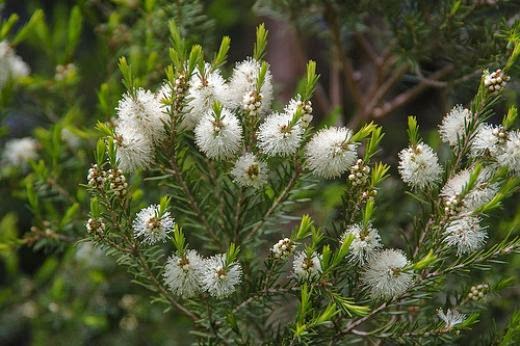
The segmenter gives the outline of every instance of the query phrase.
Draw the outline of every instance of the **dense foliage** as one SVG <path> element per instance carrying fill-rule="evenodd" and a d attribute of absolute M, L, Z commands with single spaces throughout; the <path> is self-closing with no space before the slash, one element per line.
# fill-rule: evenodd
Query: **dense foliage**
<path fill-rule="evenodd" d="M 258 1 L 254 7 L 274 30 L 259 24 L 253 46 L 241 30 L 254 17 L 237 15 L 244 2 L 148 1 L 79 1 L 73 6 L 59 3 L 0 4 L 0 81 L 1 136 L 5 138 L 0 175 L 3 196 L 0 226 L 2 277 L 0 284 L 0 340 L 1 344 L 170 344 L 196 342 L 204 344 L 461 343 L 513 345 L 518 341 L 518 286 L 520 135 L 516 108 L 520 27 L 515 2 L 401 1 Z M 239 44 L 231 49 L 231 40 L 216 33 L 229 31 Z M 293 82 L 282 85 L 284 68 Z"/>

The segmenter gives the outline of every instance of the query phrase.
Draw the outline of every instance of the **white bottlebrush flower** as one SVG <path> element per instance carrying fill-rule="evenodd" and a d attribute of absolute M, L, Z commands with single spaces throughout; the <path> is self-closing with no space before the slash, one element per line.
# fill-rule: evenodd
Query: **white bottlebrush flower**
<path fill-rule="evenodd" d="M 447 309 L 446 313 L 445 314 L 441 308 L 440 308 L 438 309 L 437 310 L 437 314 L 440 320 L 444 322 L 445 325 L 444 328 L 447 331 L 451 330 L 455 326 L 461 323 L 466 319 L 466 315 L 450 309 Z"/>
<path fill-rule="evenodd" d="M 470 253 L 481 248 L 484 243 L 487 236 L 485 229 L 481 228 L 479 218 L 472 216 L 466 215 L 450 222 L 446 227 L 443 241 L 449 245 L 449 246 L 456 247 L 458 256 Z"/>
<path fill-rule="evenodd" d="M 401 176 L 402 180 L 412 188 L 417 189 L 424 189 L 435 185 L 439 180 L 441 176 L 442 170 L 435 152 L 427 145 L 423 143 L 419 143 L 414 147 L 410 147 L 402 150 L 399 154 L 399 158 L 400 160 L 398 169 Z"/>
<path fill-rule="evenodd" d="M 481 124 L 477 130 L 474 138 L 471 144 L 470 151 L 471 156 L 475 157 L 488 156 L 495 158 L 501 153 L 502 149 L 502 144 L 504 144 L 506 140 L 507 135 L 502 127 L 488 124 Z"/>
<path fill-rule="evenodd" d="M 242 129 L 237 118 L 230 110 L 223 108 L 219 119 L 217 120 L 213 110 L 208 111 L 203 117 L 195 129 L 195 141 L 201 151 L 205 153 L 208 158 L 213 159 L 225 159 L 234 156 L 240 148 L 242 137 Z"/>
<path fill-rule="evenodd" d="M 362 225 L 356 224 L 348 227 L 342 237 L 341 242 L 345 240 L 347 236 L 352 235 L 354 236 L 353 240 L 350 246 L 349 255 L 350 258 L 362 264 L 364 264 L 368 258 L 377 250 L 382 247 L 381 238 L 377 230 L 371 226 L 364 228 Z"/>
<path fill-rule="evenodd" d="M 134 126 L 135 124 L 128 122 L 122 122 L 116 127 L 114 139 L 117 147 L 116 158 L 120 169 L 124 172 L 132 172 L 138 169 L 144 168 L 153 162 L 154 157 L 153 146 L 149 139 L 141 132 L 139 128 Z"/>
<path fill-rule="evenodd" d="M 520 130 L 508 132 L 508 138 L 503 147 L 503 151 L 497 156 L 497 160 L 499 164 L 503 166 L 508 168 L 511 172 L 517 175 L 520 175 Z"/>
<path fill-rule="evenodd" d="M 180 296 L 187 298 L 192 297 L 196 294 L 201 291 L 201 271 L 203 267 L 203 260 L 195 250 L 187 250 L 183 256 L 172 255 L 168 259 L 165 267 L 164 278 L 165 283 L 174 294 Z"/>
<path fill-rule="evenodd" d="M 284 259 L 288 257 L 293 251 L 295 247 L 295 246 L 294 242 L 290 239 L 289 238 L 285 238 L 280 240 L 271 248 L 271 252 L 272 252 L 274 257 L 280 259 Z"/>
<path fill-rule="evenodd" d="M 443 198 L 448 206 L 458 209 L 457 211 L 471 212 L 489 202 L 494 197 L 498 190 L 497 184 L 491 184 L 488 182 L 490 173 L 488 170 L 482 170 L 477 178 L 477 181 L 473 189 L 471 190 L 461 199 L 461 194 L 469 182 L 471 175 L 471 171 L 467 169 L 461 171 L 454 176 L 450 178 L 446 184 L 442 189 L 440 194 Z"/>
<path fill-rule="evenodd" d="M 311 122 L 313 118 L 312 114 L 313 110 L 311 101 L 305 101 L 305 102 L 301 100 L 299 94 L 298 97 L 291 99 L 289 103 L 284 110 L 284 112 L 291 115 L 291 117 L 295 115 L 299 107 L 302 113 L 300 119 L 301 126 L 304 128 L 308 127 Z"/>
<path fill-rule="evenodd" d="M 261 68 L 261 64 L 256 60 L 249 58 L 237 64 L 234 69 L 229 85 L 229 90 L 227 100 L 227 105 L 232 108 L 241 108 L 253 106 L 260 115 L 264 114 L 270 109 L 273 97 L 273 93 L 272 76 L 268 68 L 264 82 L 260 90 L 260 101 L 259 109 L 255 108 L 259 105 L 251 104 L 251 93 L 255 91 L 258 77 Z M 255 97 L 254 101 L 258 101 Z"/>
<path fill-rule="evenodd" d="M 148 90 L 138 89 L 134 98 L 129 94 L 125 94 L 123 98 L 119 102 L 117 109 L 117 113 L 120 121 L 124 123 L 129 123 L 154 143 L 158 143 L 165 137 L 165 123 L 166 125 L 170 117 L 165 112 L 165 108 L 161 102 L 161 98 Z"/>
<path fill-rule="evenodd" d="M 164 214 L 159 216 L 159 205 L 152 205 L 143 209 L 137 214 L 133 224 L 133 230 L 136 238 L 141 238 L 144 243 L 149 244 L 154 244 L 164 240 L 169 237 L 168 233 L 173 229 L 174 223 L 173 218 L 169 212 L 162 213 Z"/>
<path fill-rule="evenodd" d="M 267 117 L 265 121 L 260 126 L 257 134 L 258 142 L 258 146 L 262 151 L 264 153 L 270 156 L 287 156 L 295 153 L 300 146 L 303 133 L 303 129 L 299 123 L 293 124 L 291 127 L 292 114 L 285 112 L 287 113 L 275 113 Z"/>
<path fill-rule="evenodd" d="M 362 280 L 373 298 L 393 298 L 407 291 L 412 284 L 413 278 L 413 274 L 403 270 L 409 263 L 402 251 L 393 249 L 388 249 L 377 252 L 369 258 L 367 266 L 365 271 L 362 275 Z"/>
<path fill-rule="evenodd" d="M 237 262 L 232 263 L 226 267 L 225 258 L 226 254 L 219 254 L 204 260 L 201 276 L 202 284 L 203 289 L 209 293 L 210 295 L 218 298 L 222 298 L 230 295 L 236 290 L 236 286 L 241 283 L 242 269 L 239 263 Z"/>
<path fill-rule="evenodd" d="M 8 80 L 23 77 L 29 75 L 30 71 L 29 67 L 19 56 L 15 54 L 14 50 L 10 47 L 7 41 L 1 41 L 0 44 L 0 90 Z"/>
<path fill-rule="evenodd" d="M 26 138 L 12 139 L 6 142 L 3 154 L 3 159 L 6 164 L 14 166 L 25 167 L 30 160 L 34 160 L 39 156 L 37 151 L 39 146 L 37 141 L 30 137 L 24 137 Z"/>
<path fill-rule="evenodd" d="M 264 162 L 259 160 L 254 154 L 250 153 L 245 153 L 236 162 L 234 167 L 231 172 L 235 182 L 242 186 L 246 187 L 250 187 L 259 188 L 267 182 L 268 170 L 267 166 Z"/>
<path fill-rule="evenodd" d="M 314 251 L 310 257 L 305 251 L 301 251 L 295 255 L 293 262 L 293 269 L 295 277 L 300 280 L 313 280 L 318 279 L 322 272 L 320 260 L 317 254 Z"/>
<path fill-rule="evenodd" d="M 202 76 L 198 68 L 191 79 L 189 90 L 188 88 L 186 111 L 180 124 L 181 128 L 191 130 L 196 126 L 207 110 L 211 108 L 214 102 L 217 101 L 224 104 L 228 95 L 227 85 L 225 81 L 218 70 L 210 71 L 211 67 L 207 63 L 205 76 Z"/>
<path fill-rule="evenodd" d="M 450 110 L 450 111 L 444 118 L 440 127 L 439 132 L 443 141 L 447 143 L 452 146 L 457 145 L 458 141 L 461 140 L 465 133 L 466 126 L 470 123 L 472 117 L 471 110 L 464 108 L 460 105 L 457 105 Z"/>
<path fill-rule="evenodd" d="M 323 129 L 316 133 L 306 147 L 306 164 L 310 168 L 314 175 L 325 178 L 332 178 L 337 177 L 348 170 L 353 164 L 357 158 L 356 143 L 351 143 L 352 131 L 346 128 L 331 127 L 327 129 Z"/>

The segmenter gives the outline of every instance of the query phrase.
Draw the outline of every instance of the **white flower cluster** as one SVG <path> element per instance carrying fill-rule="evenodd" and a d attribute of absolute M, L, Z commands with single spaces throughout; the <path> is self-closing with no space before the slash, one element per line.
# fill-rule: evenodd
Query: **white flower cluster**
<path fill-rule="evenodd" d="M 306 152 L 307 165 L 316 176 L 327 178 L 332 178 L 337 177 L 346 172 L 354 163 L 357 157 L 356 147 L 357 143 L 351 142 L 352 135 L 352 131 L 346 128 L 331 127 L 331 128 L 321 130 L 317 132 L 307 145 Z"/>
<path fill-rule="evenodd" d="M 288 257 L 294 250 L 295 246 L 294 242 L 290 239 L 289 238 L 285 238 L 280 240 L 271 248 L 271 252 L 272 252 L 274 257 L 278 259 L 284 259 Z"/>
<path fill-rule="evenodd" d="M 293 117 L 291 113 L 285 112 L 281 114 L 274 113 L 269 116 L 260 127 L 257 135 L 258 141 L 258 145 L 262 152 L 270 156 L 286 156 L 294 154 L 299 149 L 304 130 L 299 122 L 297 123 L 292 123 Z"/>
<path fill-rule="evenodd" d="M 269 112 L 272 99 L 272 78 L 268 70 L 259 93 L 257 93 L 257 85 L 261 64 L 253 59 L 247 59 L 236 65 L 229 82 L 225 81 L 217 70 L 211 70 L 210 65 L 206 66 L 204 77 L 199 70 L 191 79 L 188 99 L 183 122 L 186 129 L 194 128 L 195 140 L 198 147 L 208 158 L 218 160 L 231 160 L 244 150 L 243 126 L 248 125 L 247 114 L 265 115 Z M 260 153 L 272 157 L 286 157 L 296 154 L 302 145 L 305 130 L 312 120 L 312 106 L 309 100 L 304 101 L 298 96 L 291 100 L 282 113 L 274 112 L 265 118 L 256 131 L 256 145 Z M 305 150 L 307 166 L 315 175 L 327 178 L 337 177 L 349 170 L 357 156 L 356 148 L 358 144 L 352 141 L 352 131 L 345 128 L 328 128 L 317 133 L 308 144 Z M 258 157 L 258 153 L 245 145 L 249 149 L 236 162 L 231 174 L 236 182 L 243 186 L 257 188 L 266 182 L 267 165 Z M 144 158 L 142 162 L 130 162 L 131 166 L 147 165 Z M 150 157 L 142 152 L 138 157 L 142 158 Z M 164 86 L 158 94 L 165 95 Z M 214 108 L 215 102 L 219 103 L 221 108 Z M 137 154 L 134 148 L 130 154 Z"/>
<path fill-rule="evenodd" d="M 231 172 L 234 179 L 240 186 L 258 188 L 262 186 L 267 182 L 268 170 L 266 163 L 258 159 L 254 154 L 250 153 L 246 153 L 241 156 L 236 162 L 234 167 Z"/>
<path fill-rule="evenodd" d="M 261 125 L 257 134 L 259 148 L 264 153 L 270 156 L 288 156 L 297 152 L 300 147 L 305 128 L 307 127 L 312 119 L 312 109 L 310 101 L 303 102 L 298 97 L 291 100 L 285 108 L 283 113 L 272 113 Z"/>
<path fill-rule="evenodd" d="M 194 130 L 201 135 L 200 141 L 206 141 L 203 130 L 207 128 L 207 121 L 201 125 L 202 129 L 196 129 L 207 116 L 215 102 L 219 103 L 226 109 L 226 113 L 232 113 L 235 118 L 239 110 L 251 114 L 266 114 L 271 106 L 273 95 L 272 76 L 268 69 L 259 94 L 256 93 L 256 87 L 261 67 L 260 63 L 254 59 L 248 58 L 242 62 L 238 63 L 235 68 L 229 82 L 224 79 L 220 71 L 211 67 L 207 62 L 202 72 L 198 67 L 189 79 L 186 98 L 187 102 L 182 109 L 182 120 L 179 128 L 186 130 Z M 162 100 L 171 96 L 171 88 L 165 83 L 157 93 L 158 99 Z M 177 85 L 185 83 L 179 79 L 176 84 L 176 93 L 184 92 Z M 205 152 L 205 147 L 201 147 L 201 151 Z"/>
<path fill-rule="evenodd" d="M 399 154 L 400 161 L 398 169 L 403 181 L 414 189 L 420 189 L 420 190 L 434 186 L 439 180 L 441 176 L 442 170 L 436 154 L 429 146 L 423 143 L 421 143 L 402 150 Z"/>
<path fill-rule="evenodd" d="M 456 247 L 458 256 L 472 252 L 480 248 L 484 243 L 487 236 L 484 228 L 480 226 L 480 219 L 471 214 L 477 209 L 489 202 L 495 195 L 499 188 L 494 184 L 489 183 L 490 173 L 486 170 L 481 171 L 476 180 L 474 187 L 469 191 L 464 192 L 471 179 L 471 171 L 466 169 L 461 171 L 450 179 L 442 189 L 440 195 L 444 200 L 447 215 L 451 216 L 451 220 L 446 226 L 444 233 L 444 241 L 450 246 Z"/>
<path fill-rule="evenodd" d="M 174 255 L 169 258 L 165 267 L 164 278 L 166 284 L 174 294 L 187 298 L 192 297 L 198 293 L 205 292 L 216 298 L 223 298 L 233 293 L 241 282 L 242 270 L 239 262 L 234 262 L 226 265 L 225 260 L 225 254 L 218 254 L 204 260 L 195 250 L 187 250 L 183 256 Z"/>
<path fill-rule="evenodd" d="M 290 100 L 289 104 L 285 108 L 284 112 L 293 116 L 299 111 L 301 112 L 300 117 L 301 126 L 305 128 L 309 126 L 313 118 L 312 114 L 313 110 L 311 101 L 302 101 L 299 96 Z"/>
<path fill-rule="evenodd" d="M 259 158 L 258 153 L 243 142 L 244 126 L 249 123 L 247 115 L 255 114 L 266 115 L 269 111 L 272 98 L 272 85 L 271 76 L 268 70 L 260 93 L 256 93 L 259 74 L 261 67 L 260 63 L 251 58 L 237 64 L 229 82 L 224 81 L 219 72 L 206 65 L 205 77 L 199 70 L 191 79 L 188 99 L 183 122 L 186 129 L 194 129 L 195 141 L 199 149 L 210 159 L 221 160 L 233 159 L 242 152 L 235 164 L 231 174 L 238 185 L 258 188 L 266 182 L 268 169 L 267 164 Z M 286 157 L 296 154 L 301 148 L 305 130 L 312 120 L 312 106 L 310 101 L 304 101 L 298 96 L 289 102 L 282 113 L 274 112 L 266 116 L 256 131 L 256 145 L 260 153 L 272 157 Z M 333 127 L 317 132 L 305 148 L 306 166 L 317 176 L 328 178 L 337 177 L 346 172 L 352 167 L 357 157 L 356 149 L 359 143 L 352 141 L 353 132 L 346 128 Z M 135 145 L 136 149 L 128 149 L 129 155 L 138 158 L 133 160 L 128 159 L 129 166 L 146 166 L 149 155 L 143 151 L 144 145 Z M 221 106 L 215 108 L 215 102 Z M 244 152 L 244 146 L 249 149 Z M 139 139 L 133 138 L 134 143 Z"/>
<path fill-rule="evenodd" d="M 204 98 L 191 95 L 189 105 L 190 109 L 185 117 L 192 120 L 197 146 L 208 158 L 220 160 L 233 158 L 239 152 L 242 145 L 243 125 L 247 124 L 247 115 L 264 115 L 269 112 L 272 100 L 272 77 L 268 70 L 259 93 L 256 92 L 258 78 L 261 67 L 260 63 L 252 59 L 248 59 L 236 65 L 229 83 L 225 82 L 217 71 L 212 73 L 217 77 L 208 78 L 206 89 L 213 85 L 210 92 L 205 93 L 207 102 L 201 102 Z M 304 102 L 297 98 L 290 101 L 282 113 L 273 112 L 260 125 L 256 134 L 258 149 L 264 154 L 271 156 L 287 156 L 295 154 L 301 146 L 304 130 L 312 119 L 312 107 L 309 100 Z M 210 103 L 217 101 L 222 105 L 221 114 L 216 114 Z M 236 170 L 233 174 L 239 184 L 257 187 L 256 184 L 246 184 L 238 178 L 240 174 Z M 243 156 L 234 166 L 241 166 L 244 160 Z M 245 119 L 239 116 L 245 113 Z M 203 88 L 204 83 L 197 88 Z"/>
<path fill-rule="evenodd" d="M 38 156 L 38 142 L 34 139 L 30 137 L 26 137 L 24 138 L 16 139 L 12 139 L 6 142 L 3 154 L 3 159 L 4 163 L 10 165 L 24 168 L 30 160 L 35 160 Z"/>
<path fill-rule="evenodd" d="M 477 217 L 469 215 L 462 215 L 449 223 L 446 227 L 444 233 L 445 238 L 442 240 L 450 246 L 456 247 L 458 256 L 470 253 L 480 248 L 484 243 L 487 236 L 486 231 L 480 225 L 480 219 Z"/>
<path fill-rule="evenodd" d="M 448 220 L 444 228 L 443 241 L 450 246 L 456 248 L 457 255 L 461 256 L 477 250 L 483 246 L 487 237 L 486 230 L 481 224 L 481 219 L 474 213 L 493 199 L 497 193 L 499 188 L 498 184 L 491 181 L 495 171 L 500 166 L 505 167 L 513 174 L 520 174 L 520 132 L 516 130 L 508 131 L 501 126 L 497 126 L 485 123 L 477 123 L 474 135 L 470 139 L 470 159 L 481 159 L 491 163 L 480 171 L 474 183 L 470 186 L 472 172 L 472 168 L 461 170 L 450 178 L 442 189 L 440 195 L 443 199 Z M 459 105 L 454 107 L 445 117 L 440 127 L 441 138 L 452 146 L 458 145 L 470 121 L 476 121 L 470 111 Z M 489 87 L 489 91 L 497 91 L 502 87 L 507 79 L 499 69 L 485 78 L 484 84 Z"/>
<path fill-rule="evenodd" d="M 447 207 L 446 212 L 454 211 L 455 212 L 472 212 L 490 201 L 495 195 L 498 190 L 498 185 L 489 183 L 490 173 L 488 170 L 482 170 L 477 177 L 475 185 L 471 190 L 462 196 L 462 194 L 466 187 L 469 183 L 471 178 L 471 170 L 465 169 L 450 178 L 442 189 L 440 194 L 443 198 Z"/>
<path fill-rule="evenodd" d="M 200 281 L 201 269 L 203 266 L 203 260 L 195 250 L 187 250 L 185 254 L 181 257 L 174 255 L 168 258 L 165 268 L 164 277 L 165 283 L 174 294 L 187 298 L 191 297 L 201 291 Z"/>
<path fill-rule="evenodd" d="M 9 80 L 18 78 L 23 77 L 29 75 L 30 71 L 29 67 L 14 51 L 10 46 L 6 40 L 0 42 L 0 88 L 1 90 Z"/>
<path fill-rule="evenodd" d="M 348 258 L 356 263 L 363 265 L 362 282 L 373 298 L 393 298 L 407 291 L 413 283 L 413 272 L 408 268 L 409 262 L 401 250 L 389 249 L 382 249 L 381 239 L 377 230 L 370 226 L 365 229 L 360 225 L 356 224 L 349 227 L 342 237 L 341 242 L 349 235 L 355 236 L 350 246 Z M 316 252 L 300 251 L 295 253 L 292 265 L 294 278 L 300 281 L 316 281 L 321 277 L 322 271 L 320 255 Z M 278 241 L 270 250 L 275 258 L 285 259 L 294 251 L 295 245 L 290 239 L 285 238 Z"/>
<path fill-rule="evenodd" d="M 137 89 L 134 96 L 129 93 L 124 95 L 123 99 L 118 102 L 117 113 L 118 116 L 114 139 L 117 146 L 117 159 L 120 169 L 126 172 L 131 172 L 148 166 L 154 159 L 154 144 L 157 145 L 163 140 L 166 133 L 165 126 L 168 120 L 168 116 L 165 112 L 159 96 L 147 90 L 141 89 Z"/>
<path fill-rule="evenodd" d="M 496 126 L 488 124 L 481 124 L 478 128 L 476 132 L 475 136 L 471 144 L 471 155 L 474 157 L 479 157 L 484 156 L 494 158 L 500 153 L 503 145 L 507 139 L 507 134 L 505 130 L 500 126 Z"/>
<path fill-rule="evenodd" d="M 349 235 L 353 235 L 353 240 L 350 246 L 349 254 L 349 258 L 361 264 L 365 263 L 369 257 L 382 247 L 381 238 L 377 229 L 373 228 L 370 224 L 367 228 L 359 224 L 348 226 L 340 241 L 343 242 Z"/>
<path fill-rule="evenodd" d="M 208 158 L 213 159 L 228 159 L 236 155 L 240 148 L 242 140 L 242 128 L 238 119 L 228 108 L 222 108 L 220 114 L 216 114 L 214 110 L 209 110 L 203 117 L 195 129 L 195 141 L 200 150 L 205 153 Z"/>
<path fill-rule="evenodd" d="M 476 158 L 484 156 L 495 161 L 497 165 L 505 167 L 513 174 L 520 175 L 520 130 L 512 130 L 508 131 L 500 126 L 496 126 L 483 123 L 485 124 L 480 125 L 471 144 L 471 155 Z"/>
<path fill-rule="evenodd" d="M 252 143 L 244 143 L 244 126 L 251 125 L 248 115 L 267 115 L 270 109 L 272 100 L 272 77 L 268 69 L 260 89 L 258 80 L 262 66 L 258 61 L 250 58 L 236 65 L 229 82 L 224 79 L 219 71 L 206 64 L 204 70 L 197 69 L 189 79 L 185 104 L 180 127 L 189 130 L 193 129 L 196 145 L 209 159 L 220 160 L 230 160 L 242 154 L 236 161 L 231 173 L 236 183 L 246 187 L 258 188 L 267 182 L 268 170 L 267 161 L 258 155 L 264 155 L 271 157 L 286 157 L 294 155 L 301 149 L 305 131 L 312 120 L 312 106 L 310 100 L 302 100 L 300 95 L 291 100 L 281 113 L 274 112 L 264 118 L 252 137 L 256 142 L 256 150 L 249 147 Z M 117 145 L 117 158 L 120 169 L 124 172 L 131 172 L 138 169 L 148 167 L 154 161 L 154 146 L 160 143 L 164 136 L 168 118 L 167 111 L 169 106 L 162 105 L 162 101 L 172 94 L 169 85 L 163 85 L 155 95 L 147 90 L 139 89 L 124 96 L 117 107 L 118 113 L 114 138 Z M 342 127 L 331 127 L 320 131 L 313 136 L 303 151 L 306 161 L 306 166 L 316 176 L 327 178 L 335 178 L 349 171 L 356 160 L 358 143 L 352 140 L 353 132 L 349 129 Z M 367 168 L 360 173 L 366 174 Z"/>
<path fill-rule="evenodd" d="M 216 255 L 209 258 L 204 261 L 204 266 L 202 272 L 202 283 L 204 290 L 208 292 L 211 295 L 219 298 L 228 296 L 236 290 L 236 287 L 240 282 L 242 274 L 242 270 L 240 264 L 235 262 L 227 266 L 225 264 L 225 254 L 219 254 L 221 255 Z"/>
<path fill-rule="evenodd" d="M 163 241 L 169 237 L 169 232 L 173 230 L 174 222 L 173 218 L 169 212 L 164 212 L 161 216 L 159 213 L 159 205 L 152 205 L 141 210 L 137 215 L 133 223 L 133 229 L 135 237 L 142 239 L 143 243 L 148 244 L 154 244 Z"/>
<path fill-rule="evenodd" d="M 189 86 L 187 99 L 188 99 L 187 107 L 189 111 L 184 117 L 181 126 L 185 126 L 186 128 L 193 129 L 203 116 L 207 109 L 210 109 L 214 102 L 217 101 L 224 104 L 228 93 L 227 86 L 223 78 L 218 70 L 211 71 L 209 64 L 206 64 L 204 76 L 199 69 L 192 77 Z"/>
<path fill-rule="evenodd" d="M 131 172 L 137 169 L 146 167 L 153 162 L 153 146 L 149 140 L 137 126 L 128 122 L 122 122 L 116 127 L 114 139 L 117 146 L 117 155 L 118 167 L 124 172 Z"/>
<path fill-rule="evenodd" d="M 391 249 L 387 249 L 377 252 L 369 258 L 366 268 L 362 275 L 362 281 L 365 285 L 373 298 L 381 298 L 385 299 L 395 297 L 407 291 L 412 284 L 413 280 L 413 274 L 404 269 L 409 263 L 405 255 L 399 250 Z"/>
<path fill-rule="evenodd" d="M 520 131 L 518 130 L 508 132 L 507 140 L 503 146 L 502 150 L 500 152 L 497 156 L 496 161 L 504 167 L 508 168 L 509 171 L 518 176 L 520 176 Z"/>
<path fill-rule="evenodd" d="M 237 64 L 234 69 L 229 85 L 229 90 L 227 102 L 231 108 L 239 108 L 252 115 L 265 115 L 270 109 L 273 97 L 272 75 L 268 69 L 259 94 L 256 92 L 257 82 L 261 68 L 260 62 L 249 58 Z"/>
<path fill-rule="evenodd" d="M 180 126 L 182 129 L 191 130 L 197 125 L 207 111 L 212 107 L 213 103 L 217 101 L 226 105 L 228 94 L 228 85 L 218 70 L 212 70 L 210 65 L 206 64 L 204 72 L 197 68 L 195 72 L 190 79 L 189 86 L 187 93 L 187 103 L 184 107 L 182 120 Z M 170 88 L 166 86 L 167 90 Z"/>
<path fill-rule="evenodd" d="M 305 251 L 301 251 L 295 255 L 293 263 L 293 269 L 295 277 L 299 280 L 310 280 L 310 281 L 318 279 L 320 277 L 322 270 L 320 260 L 317 253 L 313 252 L 310 256 Z"/>
<path fill-rule="evenodd" d="M 472 114 L 470 110 L 464 108 L 460 105 L 457 105 L 450 110 L 450 111 L 444 118 L 441 125 L 440 124 L 439 132 L 442 140 L 447 143 L 451 146 L 456 146 L 463 137 L 465 133 L 465 130 L 470 123 L 472 119 Z"/>
<path fill-rule="evenodd" d="M 144 135 L 146 139 L 154 143 L 158 143 L 164 138 L 165 132 L 165 125 L 168 119 L 168 115 L 163 111 L 163 107 L 161 101 L 155 94 L 148 90 L 137 89 L 135 97 L 127 93 L 120 101 L 117 108 L 119 120 L 117 121 L 135 129 L 136 129 Z"/>

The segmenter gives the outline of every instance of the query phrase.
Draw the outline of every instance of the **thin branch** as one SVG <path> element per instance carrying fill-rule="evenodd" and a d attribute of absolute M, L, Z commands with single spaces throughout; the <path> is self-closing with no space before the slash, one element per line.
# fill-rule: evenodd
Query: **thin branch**
<path fill-rule="evenodd" d="M 430 79 L 423 76 L 416 76 L 416 80 L 427 83 L 432 87 L 441 88 L 447 87 L 449 84 L 454 85 L 467 81 L 480 76 L 483 72 L 480 70 L 475 70 L 456 79 L 450 81 L 450 82 L 434 80 Z"/>
<path fill-rule="evenodd" d="M 345 83 L 352 97 L 354 104 L 359 108 L 363 103 L 362 96 L 354 77 L 354 71 L 351 59 L 345 54 L 344 48 L 341 39 L 341 27 L 337 16 L 337 12 L 328 1 L 325 5 L 325 12 L 324 17 L 329 27 L 331 33 L 333 46 L 334 46 L 333 55 L 333 59 L 338 59 L 341 65 L 345 78 Z"/>
<path fill-rule="evenodd" d="M 68 202 L 72 204 L 77 203 L 76 199 L 71 196 L 69 192 L 58 183 L 53 177 L 49 177 L 47 180 L 47 184 L 48 184 L 50 188 L 54 190 L 60 195 Z"/>
<path fill-rule="evenodd" d="M 378 56 L 373 48 L 366 38 L 361 32 L 358 31 L 354 33 L 354 37 L 355 39 L 359 45 L 363 50 L 372 63 L 374 65 L 378 65 L 381 61 L 380 57 Z"/>
<path fill-rule="evenodd" d="M 242 209 L 242 205 L 244 202 L 244 192 L 242 187 L 240 187 L 239 193 L 239 197 L 238 197 L 235 209 L 234 226 L 231 236 L 233 236 L 235 244 L 237 244 L 240 240 L 239 241 L 240 222 L 240 218 Z"/>
<path fill-rule="evenodd" d="M 235 307 L 232 311 L 233 314 L 237 313 L 238 311 L 248 305 L 252 302 L 257 298 L 261 298 L 265 296 L 281 295 L 297 291 L 299 290 L 296 288 L 288 288 L 286 289 L 274 289 L 262 290 L 256 293 L 255 293 Z"/>
<path fill-rule="evenodd" d="M 391 80 L 387 83 L 384 82 L 384 78 L 387 74 L 389 69 L 394 66 L 397 60 L 391 53 L 396 42 L 393 42 L 386 48 L 382 55 L 378 57 L 375 66 L 376 70 L 375 77 L 371 82 L 364 94 L 364 105 L 362 109 L 358 110 L 356 116 L 361 119 L 371 112 L 371 110 L 394 84 L 398 81 L 392 81 L 393 77 L 390 77 Z M 370 106 L 365 105 L 370 102 Z M 377 99 L 377 102 L 373 102 Z"/>
<path fill-rule="evenodd" d="M 243 242 L 247 241 L 247 240 L 253 236 L 260 230 L 271 215 L 279 206 L 288 196 L 295 184 L 300 174 L 301 170 L 300 166 L 296 166 L 295 171 L 293 175 L 285 188 L 282 192 L 272 204 L 271 206 L 263 216 L 256 226 L 245 236 Z"/>
<path fill-rule="evenodd" d="M 385 309 L 388 305 L 387 301 L 375 309 L 368 315 L 362 318 L 360 318 L 349 323 L 345 329 L 341 331 L 341 334 L 345 334 L 349 333 L 355 329 L 356 327 L 373 318 L 380 312 Z"/>
<path fill-rule="evenodd" d="M 220 246 L 222 245 L 219 237 L 215 233 L 209 223 L 205 215 L 199 206 L 198 203 L 182 175 L 181 171 L 177 164 L 175 156 L 170 162 L 171 169 L 167 170 L 169 172 L 174 175 L 177 181 L 180 185 L 188 199 L 190 206 L 196 213 L 198 217 L 203 224 L 207 231 L 216 243 Z"/>
<path fill-rule="evenodd" d="M 343 91 L 341 87 L 341 71 L 340 64 L 338 59 L 334 58 L 331 63 L 330 68 L 330 79 L 329 83 L 330 97 L 332 107 L 336 108 L 337 107 L 342 107 L 343 103 L 342 96 Z"/>
<path fill-rule="evenodd" d="M 392 87 L 400 81 L 402 77 L 407 71 L 408 67 L 403 64 L 396 69 L 394 71 L 388 79 L 377 88 L 373 95 L 370 96 L 370 99 L 365 110 L 366 114 L 370 114 L 374 108 L 379 102 L 388 92 Z"/>
<path fill-rule="evenodd" d="M 416 97 L 426 89 L 431 86 L 431 83 L 425 82 L 424 80 L 412 88 L 398 95 L 392 100 L 383 104 L 383 106 L 379 108 L 375 108 L 373 114 L 372 114 L 374 118 L 381 118 L 414 99 Z M 445 66 L 431 75 L 428 80 L 438 80 L 444 77 L 451 72 L 454 68 L 454 66 L 450 64 Z"/>

